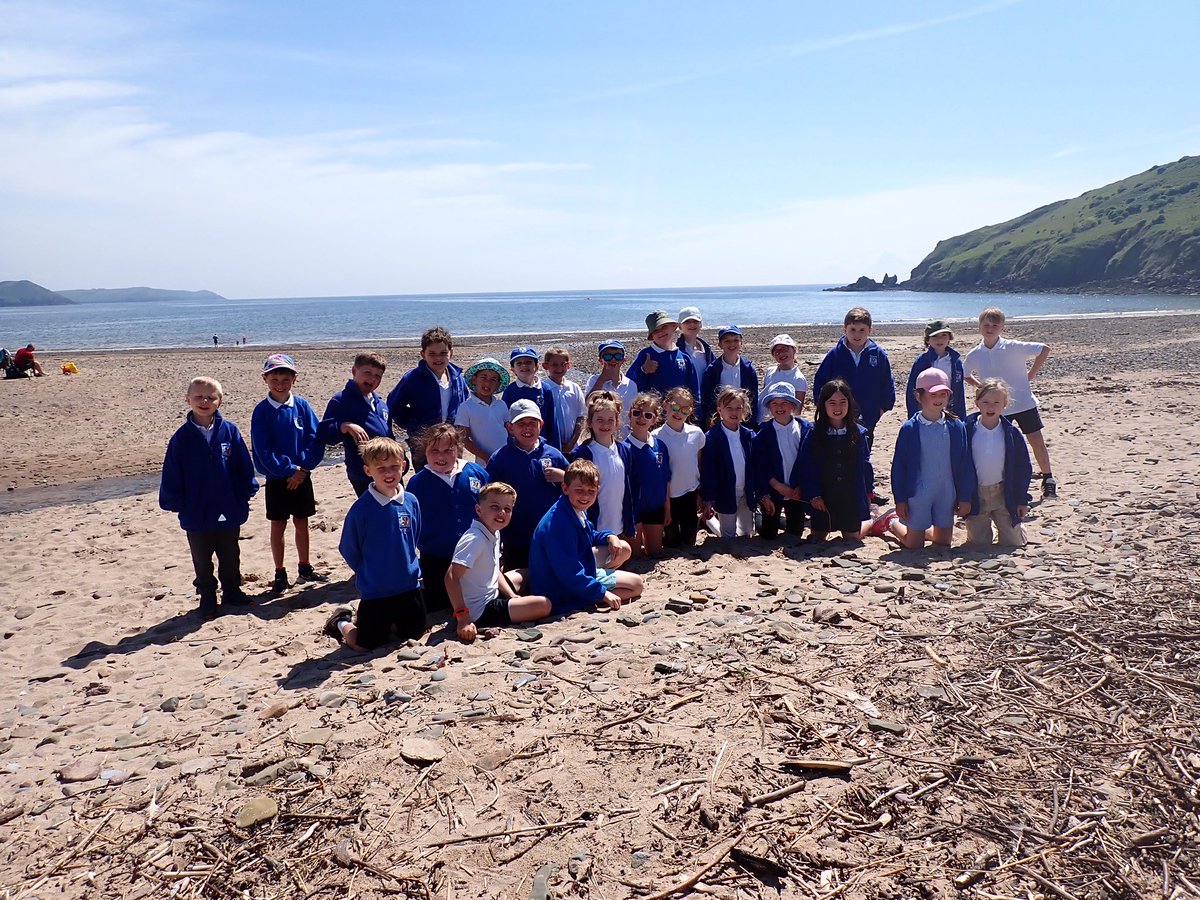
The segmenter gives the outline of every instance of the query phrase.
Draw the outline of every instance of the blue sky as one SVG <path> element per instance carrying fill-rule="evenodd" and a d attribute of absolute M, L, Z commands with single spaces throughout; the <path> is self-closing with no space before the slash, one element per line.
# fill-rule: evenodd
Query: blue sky
<path fill-rule="evenodd" d="M 845 282 L 864 274 L 907 273 L 939 240 L 1200 151 L 1200 111 L 1194 86 L 1200 10 L 1193 2 L 1102 3 L 1055 0 L 902 3 L 508 2 L 143 2 L 0 0 L 0 279 L 28 278 L 55 289 L 146 285 L 216 291 L 234 297 Z"/>

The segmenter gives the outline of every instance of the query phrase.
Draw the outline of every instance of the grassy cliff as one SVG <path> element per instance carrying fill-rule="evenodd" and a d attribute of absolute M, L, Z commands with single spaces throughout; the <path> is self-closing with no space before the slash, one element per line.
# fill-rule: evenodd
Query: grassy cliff
<path fill-rule="evenodd" d="M 52 305 L 74 305 L 73 300 L 60 294 L 56 293 L 28 280 L 13 280 L 9 281 L 0 281 L 0 306 L 13 307 Z"/>
<path fill-rule="evenodd" d="M 1003 223 L 944 240 L 913 271 L 910 280 L 901 286 L 915 290 L 954 291 L 1071 291 L 1200 293 L 1200 157 L 1186 157 L 1070 199 L 1053 203 Z"/>

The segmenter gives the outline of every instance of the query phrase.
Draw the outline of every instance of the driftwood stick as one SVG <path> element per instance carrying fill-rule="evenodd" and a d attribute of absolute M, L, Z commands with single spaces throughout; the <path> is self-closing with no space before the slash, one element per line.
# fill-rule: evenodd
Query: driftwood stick
<path fill-rule="evenodd" d="M 510 829 L 500 829 L 473 835 L 463 835 L 451 838 L 443 839 L 426 844 L 426 847 L 434 848 L 472 841 L 489 839 L 495 837 L 519 835 L 541 832 L 561 828 L 572 828 L 581 826 L 586 824 L 586 820 L 580 819 L 564 820 L 544 825 Z"/>
<path fill-rule="evenodd" d="M 746 805 L 758 806 L 767 804 L 786 797 L 803 790 L 807 783 L 806 779 L 799 779 L 791 784 L 777 790 L 770 792 L 747 798 Z"/>
<path fill-rule="evenodd" d="M 745 837 L 747 831 L 743 830 L 714 854 L 710 860 L 691 874 L 667 888 L 643 899 L 646 900 L 663 900 L 673 894 L 690 889 L 695 885 L 710 871 L 720 864 L 729 854 Z"/>

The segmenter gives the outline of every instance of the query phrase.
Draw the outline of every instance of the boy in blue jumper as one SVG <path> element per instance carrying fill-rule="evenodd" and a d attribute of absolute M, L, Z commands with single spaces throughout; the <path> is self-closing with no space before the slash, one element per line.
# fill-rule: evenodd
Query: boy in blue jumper
<path fill-rule="evenodd" d="M 270 523 L 270 543 L 275 571 L 270 593 L 277 597 L 289 588 L 289 579 L 284 565 L 286 529 L 289 518 L 293 521 L 298 563 L 298 583 L 328 581 L 328 576 L 314 570 L 310 561 L 309 519 L 316 511 L 315 498 L 310 473 L 323 459 L 324 446 L 318 439 L 318 420 L 309 403 L 291 391 L 298 374 L 294 359 L 286 354 L 273 354 L 264 361 L 262 378 L 268 387 L 269 395 L 254 408 L 251 421 L 251 444 L 255 467 L 265 478 L 266 516 Z"/>
<path fill-rule="evenodd" d="M 389 438 L 377 438 L 364 443 L 359 449 L 371 484 L 349 509 L 343 527 L 339 550 L 356 577 L 356 587 L 361 598 L 355 622 L 349 609 L 337 609 L 326 623 L 326 633 L 345 642 L 351 649 L 362 652 L 381 646 L 390 640 L 393 624 L 402 640 L 416 640 L 425 632 L 426 614 L 420 586 L 420 571 L 417 556 L 422 520 L 419 502 L 401 486 L 407 466 L 404 450 L 399 443 Z"/>
<path fill-rule="evenodd" d="M 718 330 L 718 343 L 722 353 L 705 370 L 701 378 L 700 409 L 700 421 L 707 424 L 716 411 L 715 398 L 719 388 L 726 385 L 747 391 L 752 409 L 756 412 L 751 416 L 750 423 L 752 428 L 757 426 L 759 404 L 759 379 L 752 363 L 741 355 L 742 343 L 742 333 L 735 324 Z"/>
<path fill-rule="evenodd" d="M 219 414 L 224 392 L 216 379 L 197 377 L 190 382 L 185 399 L 190 409 L 187 420 L 170 439 L 164 459 L 158 503 L 163 510 L 176 512 L 187 537 L 195 573 L 194 584 L 200 596 L 199 612 L 204 619 L 218 615 L 217 587 L 220 582 L 223 606 L 240 606 L 252 602 L 241 590 L 239 527 L 249 518 L 249 501 L 259 488 L 250 454 L 238 429 Z M 217 557 L 217 577 L 214 577 L 213 554 Z"/>
<path fill-rule="evenodd" d="M 527 568 L 534 530 L 544 514 L 555 502 L 560 493 L 558 486 L 562 481 L 568 464 L 565 457 L 540 437 L 543 424 L 540 410 L 534 401 L 522 398 L 510 406 L 508 431 L 510 435 L 509 443 L 493 454 L 486 468 L 490 480 L 507 483 L 517 491 L 518 499 L 514 507 L 511 524 L 504 530 L 502 546 L 505 570 Z"/>
<path fill-rule="evenodd" d="M 628 376 L 637 386 L 639 392 L 657 391 L 664 398 L 670 389 L 680 385 L 694 391 L 699 384 L 699 377 L 691 355 L 687 350 L 681 350 L 676 344 L 675 339 L 678 323 L 666 310 L 656 310 L 645 318 L 650 346 L 641 350 L 628 370 Z"/>
<path fill-rule="evenodd" d="M 528 346 L 517 346 L 510 352 L 510 367 L 514 376 L 503 392 L 502 399 L 510 408 L 519 400 L 529 400 L 537 406 L 543 424 L 542 435 L 548 444 L 558 450 L 562 450 L 560 433 L 557 424 L 557 408 L 555 392 L 538 378 L 538 354 L 535 348 Z"/>
<path fill-rule="evenodd" d="M 389 394 L 387 400 L 391 423 L 402 429 L 407 435 L 414 466 L 419 468 L 425 464 L 417 436 L 422 429 L 440 422 L 453 422 L 460 404 L 466 401 L 469 391 L 461 369 L 452 363 L 452 337 L 446 329 L 440 326 L 426 330 L 421 337 L 421 358 L 416 367 L 405 374 Z"/>
<path fill-rule="evenodd" d="M 363 352 L 355 357 L 350 380 L 329 402 L 319 426 L 319 435 L 322 442 L 327 445 L 341 441 L 343 445 L 347 476 L 357 496 L 362 496 L 371 482 L 364 472 L 362 459 L 358 451 L 359 446 L 370 439 L 391 436 L 388 408 L 385 401 L 376 391 L 386 370 L 386 362 L 379 353 Z"/>
<path fill-rule="evenodd" d="M 642 578 L 637 574 L 616 570 L 630 557 L 630 546 L 611 532 L 597 530 L 588 519 L 587 511 L 597 500 L 601 476 L 595 464 L 587 460 L 577 459 L 568 467 L 562 483 L 562 495 L 541 519 L 534 534 L 529 569 L 530 590 L 549 598 L 556 613 L 567 613 L 601 603 L 614 610 L 619 609 L 623 602 L 640 595 L 643 588 Z M 598 568 L 597 551 L 602 548 L 606 568 Z"/>

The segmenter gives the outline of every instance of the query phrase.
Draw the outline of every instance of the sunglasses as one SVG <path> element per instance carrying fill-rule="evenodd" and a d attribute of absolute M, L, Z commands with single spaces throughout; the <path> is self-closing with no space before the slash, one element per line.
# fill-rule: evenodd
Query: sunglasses
<path fill-rule="evenodd" d="M 690 406 L 681 406 L 672 402 L 667 404 L 668 408 L 674 412 L 682 414 L 690 414 L 693 408 Z"/>
<path fill-rule="evenodd" d="M 604 362 L 623 361 L 626 355 L 622 352 L 604 352 L 600 357 Z"/>
<path fill-rule="evenodd" d="M 652 419 L 656 418 L 657 414 L 655 411 L 649 410 L 634 410 L 630 412 L 630 416 L 639 418 Z"/>

